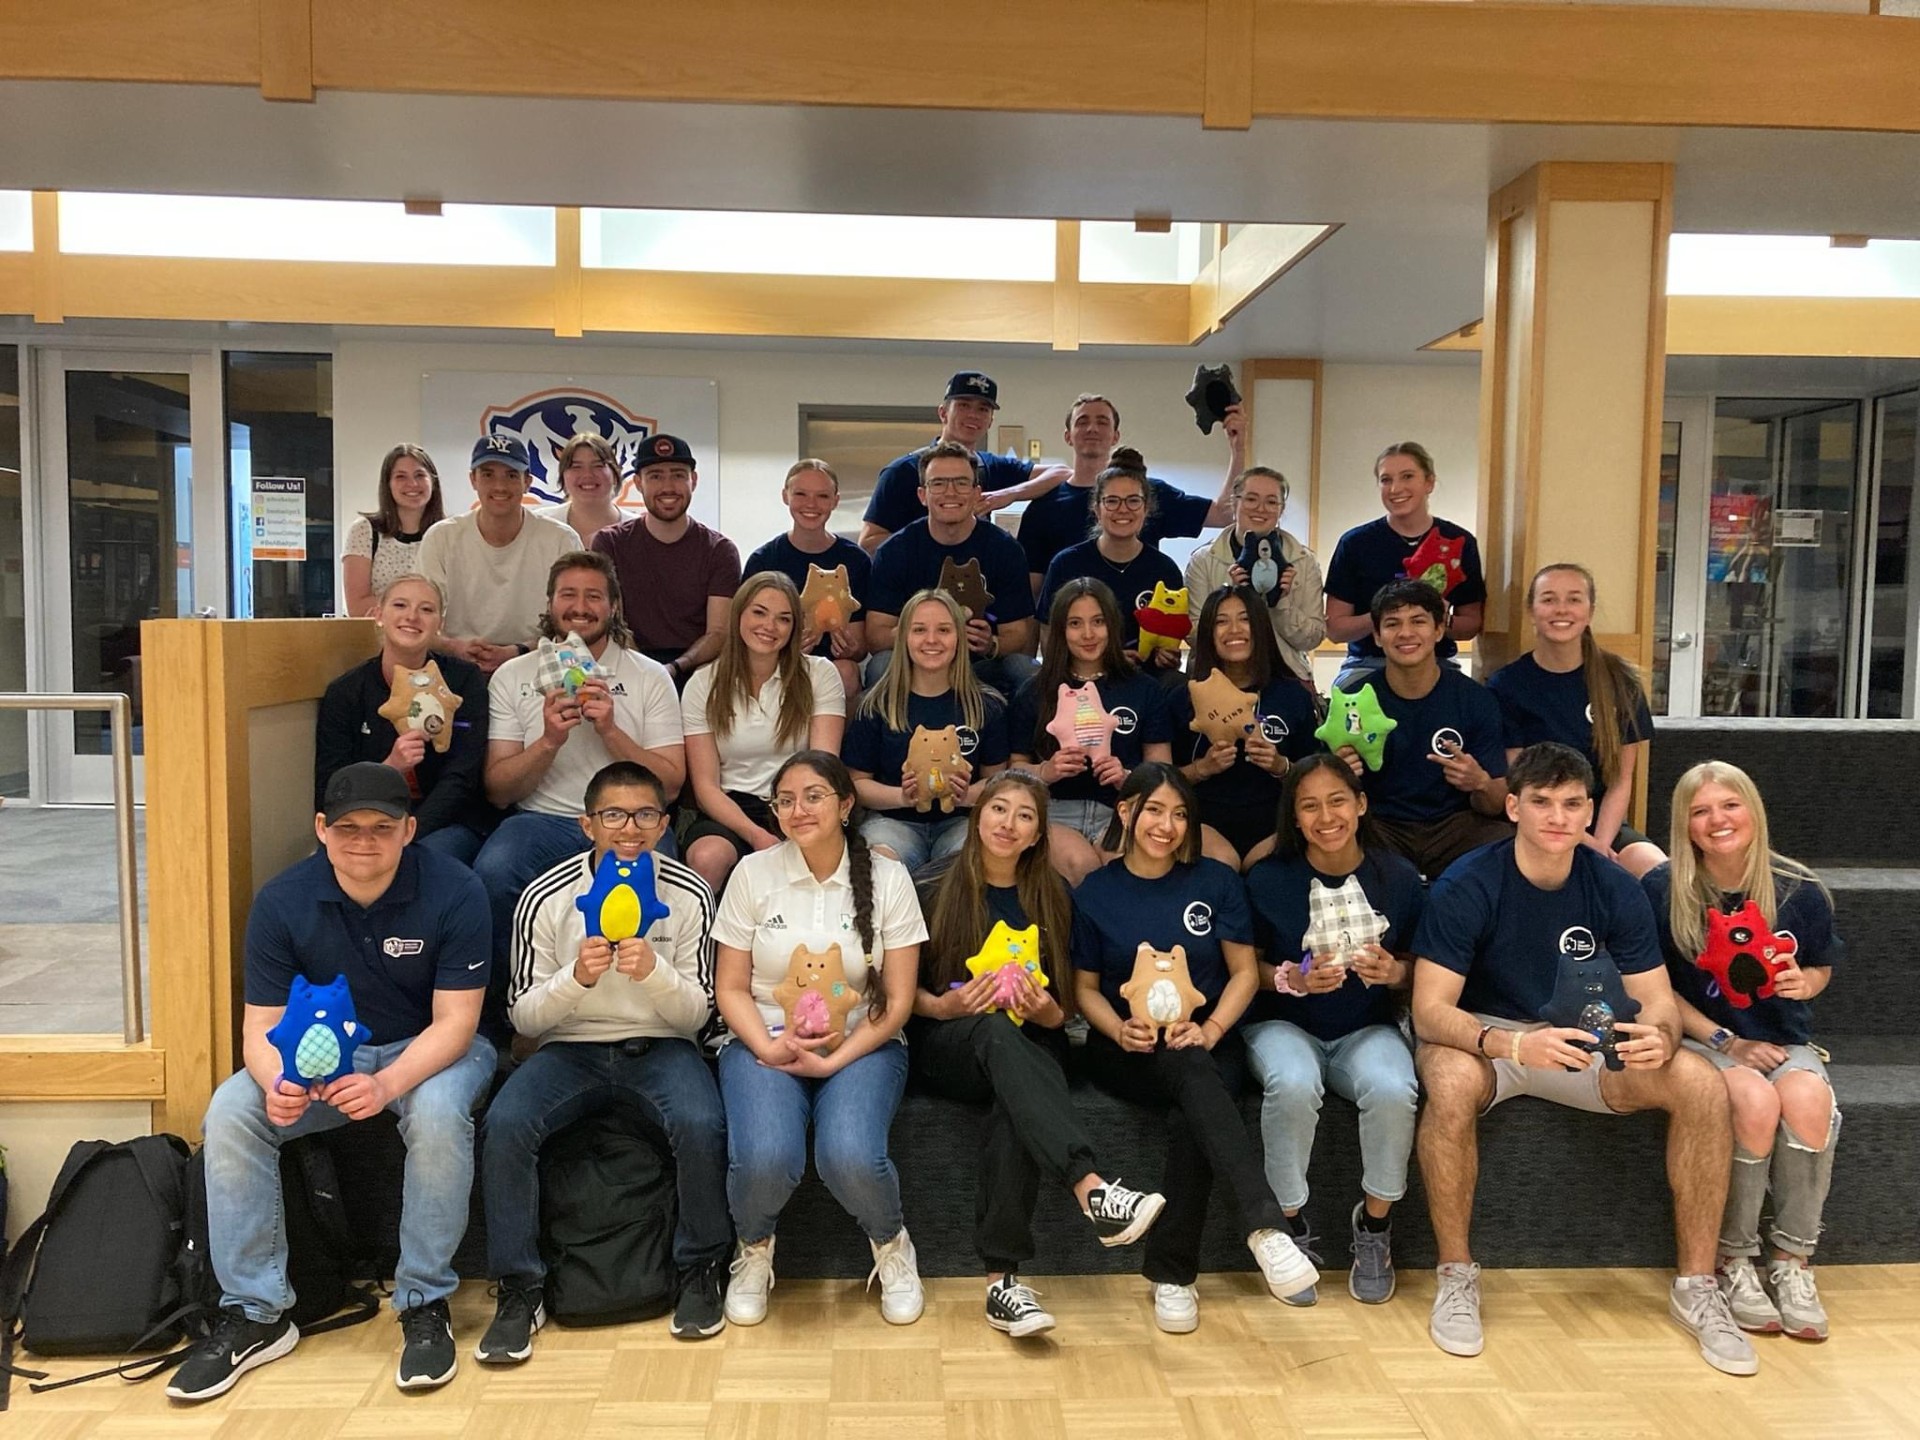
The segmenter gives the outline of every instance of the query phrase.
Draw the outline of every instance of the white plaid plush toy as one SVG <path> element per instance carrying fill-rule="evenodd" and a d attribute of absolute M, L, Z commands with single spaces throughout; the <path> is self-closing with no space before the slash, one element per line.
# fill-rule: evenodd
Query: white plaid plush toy
<path fill-rule="evenodd" d="M 1300 969 L 1304 975 L 1314 963 L 1347 966 L 1366 946 L 1379 943 L 1389 928 L 1387 920 L 1371 907 L 1358 876 L 1349 876 L 1339 887 L 1328 887 L 1317 879 L 1309 880 L 1309 925 L 1302 937 L 1303 956 Z"/>
<path fill-rule="evenodd" d="M 592 654 L 575 632 L 569 632 L 565 639 L 557 643 L 544 637 L 539 641 L 535 686 L 543 694 L 549 694 L 555 690 L 565 689 L 570 696 L 577 693 L 583 680 L 596 672 L 596 666 Z"/>

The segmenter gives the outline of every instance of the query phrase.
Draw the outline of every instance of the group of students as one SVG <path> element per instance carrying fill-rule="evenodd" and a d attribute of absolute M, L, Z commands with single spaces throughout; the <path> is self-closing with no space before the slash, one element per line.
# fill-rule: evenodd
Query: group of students
<path fill-rule="evenodd" d="M 1680 1265 L 1669 1308 L 1717 1369 L 1753 1373 L 1747 1329 L 1825 1338 L 1811 1257 L 1840 1121 L 1807 1015 L 1841 949 L 1818 877 L 1772 851 L 1753 782 L 1727 765 L 1696 766 L 1675 787 L 1672 863 L 1623 820 L 1653 726 L 1633 672 L 1592 642 L 1593 578 L 1576 565 L 1549 566 L 1529 586 L 1536 648 L 1480 687 L 1446 660 L 1478 628 L 1485 592 L 1471 535 L 1430 516 L 1433 463 L 1416 444 L 1391 447 L 1376 466 L 1385 516 L 1342 537 L 1327 572 L 1288 534 L 1279 583 L 1257 591 L 1239 564 L 1241 539 L 1279 526 L 1285 479 L 1245 463 L 1241 417 L 1229 416 L 1230 476 L 1217 502 L 1163 496 L 1118 439 L 1112 402 L 1084 396 L 1067 416 L 1074 469 L 982 493 L 992 381 L 965 371 L 949 387 L 940 440 L 885 471 L 859 548 L 826 533 L 838 482 L 820 461 L 795 465 L 784 490 L 794 522 L 723 595 L 692 585 L 718 623 L 647 651 L 639 634 L 668 577 L 707 572 L 725 537 L 691 537 L 692 456 L 670 435 L 635 459 L 648 511 L 581 538 L 618 486 L 594 443 L 567 446 L 562 474 L 586 454 L 600 482 L 551 519 L 524 510 L 525 458 L 496 436 L 475 447 L 473 515 L 429 527 L 412 451 L 390 457 L 381 503 L 422 547 L 419 568 L 379 577 L 380 654 L 329 688 L 317 732 L 316 852 L 262 889 L 248 925 L 244 1068 L 221 1087 L 206 1117 L 210 1229 L 223 1317 L 168 1392 L 205 1400 L 295 1345 L 274 1156 L 285 1139 L 394 1109 L 408 1149 L 398 1274 L 403 1389 L 444 1384 L 457 1365 L 447 1301 L 472 1178 L 474 1118 L 510 1038 L 525 1052 L 485 1110 L 482 1183 L 497 1313 L 474 1353 L 485 1364 L 525 1361 L 542 1322 L 537 1159 L 545 1138 L 617 1097 L 639 1098 L 673 1145 L 679 1193 L 673 1334 L 692 1340 L 766 1316 L 778 1219 L 807 1162 L 869 1237 L 885 1320 L 911 1324 L 925 1303 L 887 1136 L 907 1080 L 990 1110 L 980 1158 L 976 1234 L 991 1326 L 1024 1337 L 1056 1323 L 1021 1279 L 1041 1177 L 1070 1188 L 1100 1244 L 1143 1243 L 1159 1328 L 1195 1329 L 1201 1226 L 1218 1176 L 1269 1290 L 1286 1304 L 1312 1305 L 1319 1279 L 1306 1179 L 1322 1093 L 1329 1087 L 1359 1107 L 1363 1186 L 1349 1213 L 1351 1295 L 1380 1304 L 1395 1292 L 1390 1223 L 1416 1141 L 1441 1261 L 1430 1335 L 1449 1354 L 1480 1353 L 1479 1278 L 1469 1247 L 1477 1116 L 1518 1093 L 1601 1112 L 1668 1110 Z M 372 1037 L 346 1078 L 309 1090 L 287 1082 L 267 1038 L 297 973 L 322 983 L 344 973 Z M 1079 1066 L 1104 1091 L 1174 1112 L 1159 1192 L 1128 1187 L 1095 1152 L 1069 1101 L 1062 1064 L 1080 1018 Z M 1750 901 L 1799 948 L 1769 997 L 1736 1009 L 1696 965 L 1710 914 Z M 1151 527 L 1229 524 L 1186 568 L 1198 609 L 1185 670 L 1141 649 L 1128 602 L 1170 582 Z M 494 640 L 458 587 L 524 585 L 524 558 L 475 574 L 432 556 L 514 549 L 537 519 L 560 531 L 530 638 Z M 1327 634 L 1350 645 L 1341 691 L 1369 683 L 1394 728 L 1376 769 L 1351 746 L 1325 751 L 1306 655 Z M 651 854 L 665 918 L 618 945 L 587 937 L 579 900 L 607 854 Z M 1587 1030 L 1544 1022 L 1563 970 L 1608 954 L 1639 1014 L 1616 1024 L 1604 1065 Z M 434 659 L 460 703 L 444 753 L 377 715 L 397 673 Z M 1160 1033 L 1121 996 L 1142 946 L 1183 954 L 1199 1007 Z M 999 925 L 1036 928 L 1042 972 L 1009 1000 L 967 966 Z M 863 613 L 822 635 L 800 613 L 798 564 L 846 563 Z M 1116 727 L 1098 759 L 1047 732 L 1059 685 L 1093 683 Z M 845 1024 L 800 1031 L 775 994 L 803 962 L 845 987 Z M 1218 673 L 1255 703 L 1245 738 L 1218 746 L 1194 729 L 1194 688 Z M 916 728 L 955 730 L 963 758 L 929 810 L 907 751 Z M 532 641 L 574 636 L 595 660 L 577 688 L 543 686 Z M 702 557 L 629 575 L 625 542 L 656 519 Z M 979 519 L 1018 486 L 1042 482 L 1034 549 Z M 1359 946 L 1328 933 L 1319 902 L 1352 880 L 1377 921 Z M 980 560 L 996 608 L 974 615 L 937 578 L 945 558 Z M 1452 543 L 1457 575 L 1404 574 L 1433 533 Z M 1262 1094 L 1258 1149 L 1236 1101 L 1249 1080 Z M 1058 546 L 1044 528 L 1079 506 L 1081 542 Z M 896 471 L 906 461 L 925 517 L 905 519 Z M 1047 599 L 1035 660 L 1034 597 Z"/>

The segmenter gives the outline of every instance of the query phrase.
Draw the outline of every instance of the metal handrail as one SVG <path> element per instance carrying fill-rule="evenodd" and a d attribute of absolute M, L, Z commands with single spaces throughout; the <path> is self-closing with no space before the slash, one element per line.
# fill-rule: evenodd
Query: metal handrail
<path fill-rule="evenodd" d="M 138 874 L 135 839 L 130 697 L 120 693 L 0 693 L 0 711 L 106 711 L 110 723 L 119 884 L 119 919 L 123 998 L 123 1038 L 128 1045 L 140 1044 L 145 1039 L 140 961 Z"/>

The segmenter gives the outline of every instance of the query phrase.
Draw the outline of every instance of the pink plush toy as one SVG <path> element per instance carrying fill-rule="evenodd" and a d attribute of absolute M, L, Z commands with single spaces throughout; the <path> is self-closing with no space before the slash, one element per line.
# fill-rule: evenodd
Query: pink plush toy
<path fill-rule="evenodd" d="M 825 997 L 818 990 L 806 990 L 795 1001 L 792 1016 L 794 1032 L 798 1038 L 811 1040 L 820 1038 L 830 1032 L 830 1016 Z"/>
<path fill-rule="evenodd" d="M 1087 753 L 1091 762 L 1111 755 L 1111 739 L 1118 722 L 1103 706 L 1095 682 L 1089 681 L 1077 688 L 1063 683 L 1059 686 L 1056 714 L 1046 727 L 1047 732 L 1058 740 L 1062 748 L 1076 747 Z"/>
<path fill-rule="evenodd" d="M 996 1009 L 1011 1010 L 1022 996 L 1022 981 L 1028 972 L 1024 964 L 1009 961 L 994 972 L 995 980 L 992 1003 Z"/>

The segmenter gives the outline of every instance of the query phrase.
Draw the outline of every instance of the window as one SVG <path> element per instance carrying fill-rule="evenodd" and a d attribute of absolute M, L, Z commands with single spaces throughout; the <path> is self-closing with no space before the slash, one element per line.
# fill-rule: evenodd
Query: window
<path fill-rule="evenodd" d="M 229 505 L 235 618 L 320 617 L 335 610 L 335 560 L 331 359 L 326 355 L 231 352 L 224 356 L 225 404 L 228 428 Z"/>

